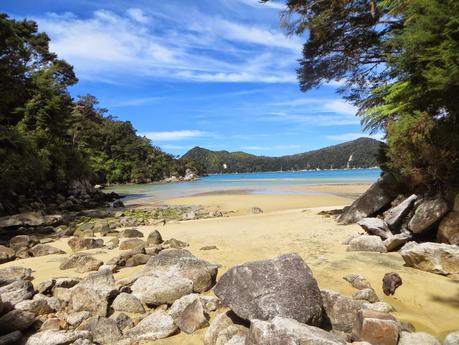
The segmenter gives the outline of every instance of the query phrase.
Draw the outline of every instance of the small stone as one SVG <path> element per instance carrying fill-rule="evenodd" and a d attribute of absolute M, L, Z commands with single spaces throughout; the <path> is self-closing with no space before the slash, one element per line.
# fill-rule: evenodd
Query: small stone
<path fill-rule="evenodd" d="M 200 250 L 206 251 L 211 250 L 216 250 L 220 249 L 218 247 L 214 245 L 209 245 L 211 246 L 205 246 L 200 248 Z"/>
<path fill-rule="evenodd" d="M 255 214 L 259 214 L 263 213 L 263 210 L 261 208 L 257 207 L 252 207 L 252 213 Z"/>
<path fill-rule="evenodd" d="M 34 257 L 44 256 L 48 255 L 59 254 L 65 254 L 65 252 L 64 251 L 49 245 L 45 244 L 38 244 L 30 249 L 29 248 L 29 253 Z"/>
<path fill-rule="evenodd" d="M 353 339 L 361 341 L 366 341 L 374 345 L 397 345 L 399 334 L 399 327 L 396 319 L 389 314 L 384 314 L 364 309 L 359 311 L 352 331 Z"/>
<path fill-rule="evenodd" d="M 364 277 L 360 275 L 356 274 L 350 274 L 342 278 L 348 282 L 355 288 L 360 290 L 369 288 L 373 288 L 372 287 L 369 281 Z"/>
<path fill-rule="evenodd" d="M 386 273 L 383 278 L 383 291 L 386 296 L 393 295 L 398 287 L 402 285 L 402 280 L 399 274 L 398 274 L 394 272 L 389 272 L 391 273 Z"/>
<path fill-rule="evenodd" d="M 202 304 L 200 300 L 196 299 L 195 301 L 188 305 L 178 317 L 175 321 L 176 325 L 184 332 L 190 334 L 201 328 L 208 326 L 208 317 L 205 312 Z"/>
<path fill-rule="evenodd" d="M 121 237 L 126 238 L 143 238 L 143 233 L 139 231 L 136 229 L 126 229 L 121 232 Z"/>
<path fill-rule="evenodd" d="M 14 260 L 16 257 L 15 251 L 12 249 L 2 245 L 0 245 L 0 264 Z"/>
<path fill-rule="evenodd" d="M 90 249 L 101 248 L 104 246 L 104 242 L 102 239 L 86 238 L 76 237 L 74 237 L 68 241 L 68 245 L 69 245 L 73 252 Z"/>
<path fill-rule="evenodd" d="M 26 268 L 19 266 L 11 266 L 1 269 L 0 270 L 0 279 L 9 281 L 10 280 L 31 280 L 32 278 L 32 271 L 30 268 Z"/>
<path fill-rule="evenodd" d="M 422 332 L 416 332 L 412 333 L 408 332 L 401 332 L 400 335 L 400 339 L 398 343 L 398 345 L 413 345 L 417 344 L 421 345 L 441 345 L 441 343 L 436 338 L 429 334 Z"/>
<path fill-rule="evenodd" d="M 152 314 L 140 321 L 137 325 L 126 332 L 125 335 L 134 339 L 137 341 L 150 340 L 154 340 L 168 337 L 176 333 L 178 329 L 170 315 L 163 311 L 159 311 Z"/>
<path fill-rule="evenodd" d="M 159 231 L 157 230 L 155 230 L 149 234 L 147 238 L 147 242 L 148 246 L 157 245 L 163 243 L 163 240 L 161 235 Z"/>
<path fill-rule="evenodd" d="M 163 243 L 163 246 L 167 248 L 180 249 L 182 249 L 189 246 L 189 244 L 185 242 L 177 240 L 173 238 L 168 240 Z"/>
<path fill-rule="evenodd" d="M 115 299 L 112 304 L 112 308 L 116 311 L 120 311 L 134 313 L 143 313 L 146 311 L 145 310 L 142 304 L 138 298 L 133 295 L 126 293 L 120 293 Z"/>
<path fill-rule="evenodd" d="M 70 325 L 75 327 L 79 325 L 82 322 L 91 316 L 90 312 L 86 311 L 81 311 L 79 312 L 70 313 L 65 317 L 65 321 Z"/>
<path fill-rule="evenodd" d="M 135 238 L 131 238 L 133 239 L 128 239 L 121 242 L 119 246 L 119 249 L 122 250 L 128 250 L 138 248 L 142 248 L 146 247 L 146 243 L 143 240 Z"/>
<path fill-rule="evenodd" d="M 352 240 L 349 244 L 348 251 L 363 251 L 383 253 L 388 252 L 382 241 L 380 237 L 376 236 L 361 236 Z"/>
<path fill-rule="evenodd" d="M 443 345 L 459 345 L 459 330 L 456 331 L 448 334 L 445 339 Z M 455 201 L 459 201 L 458 197 Z M 459 197 L 459 194 L 458 195 Z"/>
<path fill-rule="evenodd" d="M 379 302 L 379 299 L 375 292 L 372 288 L 366 288 L 368 289 L 363 289 L 356 292 L 352 295 L 353 299 L 358 300 L 365 300 L 371 303 Z"/>
<path fill-rule="evenodd" d="M 127 259 L 125 265 L 127 267 L 133 267 L 146 264 L 150 258 L 151 257 L 150 255 L 142 254 L 136 254 Z"/>

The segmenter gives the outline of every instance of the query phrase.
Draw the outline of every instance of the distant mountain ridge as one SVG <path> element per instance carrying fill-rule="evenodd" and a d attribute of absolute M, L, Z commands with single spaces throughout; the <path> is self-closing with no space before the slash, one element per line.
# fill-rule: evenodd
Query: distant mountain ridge
<path fill-rule="evenodd" d="M 374 139 L 362 137 L 358 139 L 312 151 L 291 155 L 276 157 L 258 156 L 242 152 L 214 151 L 199 147 L 195 147 L 182 156 L 182 159 L 195 161 L 203 165 L 206 169 L 208 173 L 231 173 L 296 170 L 331 169 L 356 168 L 365 168 L 377 166 L 377 157 L 380 150 L 384 143 Z"/>

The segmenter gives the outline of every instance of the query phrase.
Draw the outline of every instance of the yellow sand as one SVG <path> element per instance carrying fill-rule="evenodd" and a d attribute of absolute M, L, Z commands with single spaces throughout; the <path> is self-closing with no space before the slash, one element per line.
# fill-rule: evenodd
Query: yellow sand
<path fill-rule="evenodd" d="M 341 278 L 350 273 L 357 273 L 367 277 L 381 298 L 396 308 L 396 317 L 412 322 L 418 331 L 425 331 L 442 338 L 449 332 L 459 328 L 459 283 L 449 278 L 405 267 L 401 256 L 396 253 L 383 254 L 358 252 L 347 252 L 345 246 L 340 243 L 350 235 L 362 230 L 356 225 L 341 226 L 336 224 L 334 220 L 317 215 L 320 209 L 334 208 L 333 205 L 347 205 L 351 201 L 334 195 L 217 195 L 182 198 L 167 201 L 171 204 L 198 204 L 206 206 L 210 209 L 220 209 L 224 211 L 236 211 L 228 217 L 173 223 L 158 228 L 165 239 L 174 238 L 188 242 L 191 250 L 196 256 L 222 265 L 219 275 L 233 266 L 247 261 L 265 259 L 290 252 L 298 252 L 311 268 L 321 288 L 331 289 L 349 295 L 356 291 Z M 67 255 L 55 255 L 45 257 L 20 260 L 1 265 L 0 267 L 19 265 L 32 268 L 34 272 L 34 284 L 51 277 L 66 276 L 82 276 L 72 270 L 62 271 L 58 269 L 59 263 Z M 396 292 L 395 297 L 387 297 L 382 294 L 382 278 L 384 274 L 391 271 L 399 272 L 403 280 L 403 284 Z M 154 344 L 201 345 L 205 328 L 192 335 L 182 334 L 154 342 Z M 119 254 L 118 248 L 112 251 L 95 249 L 96 257 L 106 260 Z M 342 188 L 346 189 L 346 193 L 354 192 L 351 187 L 328 186 L 321 190 L 326 193 L 337 193 Z M 117 278 L 129 276 L 142 268 L 137 267 L 125 269 L 116 274 Z M 51 244 L 71 253 L 64 239 Z M 251 209 L 254 205 L 264 210 L 263 214 L 251 214 Z M 217 245 L 218 250 L 202 251 L 201 246 Z M 141 227 L 138 229 L 147 234 L 156 227 Z M 357 186 L 356 191 L 362 190 L 362 186 Z"/>

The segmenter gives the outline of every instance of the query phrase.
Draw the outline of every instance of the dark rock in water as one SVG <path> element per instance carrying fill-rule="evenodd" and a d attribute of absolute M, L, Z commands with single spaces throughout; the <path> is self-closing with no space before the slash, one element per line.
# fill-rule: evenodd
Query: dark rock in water
<path fill-rule="evenodd" d="M 452 211 L 445 216 L 440 223 L 437 234 L 437 241 L 443 243 L 459 245 L 459 211 Z"/>
<path fill-rule="evenodd" d="M 362 219 L 373 215 L 384 208 L 389 205 L 392 200 L 399 194 L 399 186 L 392 174 L 386 173 L 376 181 L 371 187 L 348 207 L 338 219 L 339 223 L 344 224 L 349 224 L 357 222 Z"/>
<path fill-rule="evenodd" d="M 320 325 L 322 318 L 322 298 L 316 281 L 311 271 L 298 254 L 292 253 L 268 260 L 246 263 L 229 269 L 220 279 L 214 289 L 214 293 L 220 298 L 222 304 L 232 309 L 235 314 L 244 319 L 251 320 L 256 319 L 269 320 L 277 316 L 291 318 L 310 325 Z"/>
<path fill-rule="evenodd" d="M 385 213 L 384 220 L 386 222 L 390 229 L 395 230 L 402 222 L 404 218 L 411 210 L 414 204 L 417 199 L 417 195 L 414 194 L 407 198 L 398 205 L 392 208 Z"/>
<path fill-rule="evenodd" d="M 408 224 L 408 229 L 412 231 L 415 234 L 421 234 L 431 229 L 431 227 L 441 219 L 448 211 L 449 207 L 446 201 L 442 197 L 437 197 L 437 198 L 425 200 L 417 208 L 413 217 Z"/>
<path fill-rule="evenodd" d="M 365 341 L 371 344 L 378 345 L 397 345 L 399 336 L 399 325 L 395 317 L 389 314 L 376 312 L 369 310 L 363 309 L 359 312 L 353 328 L 353 340 L 360 341 Z"/>
<path fill-rule="evenodd" d="M 415 242 L 408 242 L 400 251 L 400 253 L 405 262 L 406 266 L 442 275 L 455 274 L 459 274 L 459 247 L 454 245 L 443 244 L 428 242 L 419 244 Z"/>
<path fill-rule="evenodd" d="M 332 334 L 323 330 L 322 329 L 304 324 L 292 319 L 277 316 L 270 321 L 252 320 L 249 332 L 245 344 L 248 345 L 275 345 L 306 344 L 335 345 L 345 345 L 346 341 L 338 338 Z"/>
<path fill-rule="evenodd" d="M 156 245 L 163 243 L 163 240 L 161 235 L 159 231 L 157 230 L 155 230 L 149 234 L 147 239 L 147 243 L 149 246 Z"/>
<path fill-rule="evenodd" d="M 364 218 L 357 223 L 357 224 L 361 226 L 368 234 L 373 235 L 379 236 L 380 238 L 384 240 L 391 236 L 392 235 L 390 231 L 389 230 L 388 226 L 384 220 L 377 218 Z"/>
<path fill-rule="evenodd" d="M 390 295 L 394 295 L 395 291 L 398 287 L 402 285 L 402 280 L 400 276 L 400 275 L 394 272 L 390 272 L 385 274 L 383 280 L 383 290 L 384 294 L 388 296 Z"/>

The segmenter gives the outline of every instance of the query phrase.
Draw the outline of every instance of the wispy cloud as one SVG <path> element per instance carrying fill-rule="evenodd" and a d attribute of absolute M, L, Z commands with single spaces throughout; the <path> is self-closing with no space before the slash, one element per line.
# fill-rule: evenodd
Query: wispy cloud
<path fill-rule="evenodd" d="M 177 18 L 170 19 L 166 16 L 158 20 L 151 19 L 148 13 L 138 8 L 131 8 L 122 14 L 107 10 L 97 10 L 88 18 L 79 17 L 71 13 L 57 14 L 53 13 L 37 18 L 41 29 L 47 32 L 51 37 L 51 50 L 74 65 L 81 78 L 102 81 L 108 74 L 111 79 L 122 79 L 128 76 L 139 76 L 148 78 L 211 82 L 243 82 L 296 83 L 295 69 L 301 49 L 301 43 L 298 38 L 288 38 L 280 30 L 276 30 L 257 24 L 248 24 L 214 15 L 204 14 L 191 7 L 188 11 L 184 8 L 176 9 Z M 181 18 L 179 13 L 187 13 L 187 17 Z"/>
<path fill-rule="evenodd" d="M 283 4 L 279 2 L 269 1 L 271 2 L 264 3 L 260 3 L 260 1 L 258 0 L 237 0 L 251 7 L 259 8 L 263 8 L 263 7 L 277 10 L 281 10 L 285 8 L 286 6 Z"/>
<path fill-rule="evenodd" d="M 154 142 L 159 141 L 178 141 L 191 138 L 195 138 L 208 136 L 211 134 L 205 131 L 195 130 L 180 130 L 176 131 L 170 131 L 154 132 L 138 133 L 141 135 L 146 137 L 150 139 Z"/>

